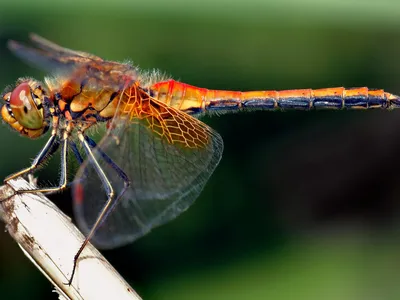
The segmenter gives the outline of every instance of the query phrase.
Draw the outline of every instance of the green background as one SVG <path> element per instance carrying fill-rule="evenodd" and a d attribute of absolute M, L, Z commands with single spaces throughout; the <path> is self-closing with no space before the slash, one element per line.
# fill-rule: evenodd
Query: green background
<path fill-rule="evenodd" d="M 103 252 L 138 293 L 148 299 L 400 299 L 400 221 L 399 187 L 400 117 L 398 111 L 318 111 L 314 112 L 263 112 L 234 114 L 204 119 L 223 136 L 225 143 L 224 157 L 202 194 L 193 206 L 180 217 L 127 247 Z M 248 0 L 240 2 L 216 0 L 190 1 L 53 1 L 38 0 L 34 1 L 1 1 L 0 9 L 0 86 L 12 85 L 18 77 L 29 76 L 41 79 L 47 74 L 26 65 L 13 56 L 6 47 L 7 39 L 26 40 L 29 32 L 35 32 L 66 47 L 90 52 L 108 59 L 122 61 L 129 58 L 143 69 L 157 68 L 186 83 L 216 89 L 249 90 L 366 86 L 400 94 L 400 2 L 395 0 L 377 1 Z M 0 233 L 0 291 L 2 299 L 56 299 L 51 286 L 26 258 L 6 233 Z M 28 165 L 46 139 L 31 141 L 1 126 L 0 131 L 0 178 Z M 43 184 L 56 183 L 58 175 L 58 156 L 39 174 Z M 66 192 L 53 198 L 68 214 L 71 210 L 70 194 Z"/>

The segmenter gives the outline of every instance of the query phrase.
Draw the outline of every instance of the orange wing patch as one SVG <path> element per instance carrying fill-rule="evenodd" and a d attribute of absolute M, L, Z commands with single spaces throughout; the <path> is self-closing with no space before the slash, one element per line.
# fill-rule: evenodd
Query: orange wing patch
<path fill-rule="evenodd" d="M 144 91 L 139 89 L 134 85 L 125 93 L 125 97 L 121 98 L 122 105 L 118 108 L 122 115 L 129 115 L 129 118 L 132 123 L 139 123 L 148 128 L 155 134 L 161 138 L 165 138 L 170 144 L 180 144 L 185 147 L 190 148 L 203 148 L 209 145 L 211 133 L 207 126 L 195 118 L 183 112 L 171 107 L 164 103 L 157 100 Z"/>

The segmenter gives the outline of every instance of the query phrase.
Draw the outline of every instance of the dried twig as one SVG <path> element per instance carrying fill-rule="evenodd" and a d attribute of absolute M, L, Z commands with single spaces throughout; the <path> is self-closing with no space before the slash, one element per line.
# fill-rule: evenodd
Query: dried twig
<path fill-rule="evenodd" d="M 0 219 L 6 223 L 7 231 L 17 242 L 25 254 L 52 283 L 60 295 L 67 299 L 141 299 L 129 285 L 90 243 L 84 250 L 79 260 L 74 279 L 70 287 L 66 284 L 72 271 L 74 255 L 84 239 L 83 235 L 71 222 L 69 218 L 65 215 L 49 200 L 41 194 L 28 194 L 14 195 L 14 190 L 33 189 L 25 180 L 19 178 L 9 182 L 9 184 L 0 187 Z"/>

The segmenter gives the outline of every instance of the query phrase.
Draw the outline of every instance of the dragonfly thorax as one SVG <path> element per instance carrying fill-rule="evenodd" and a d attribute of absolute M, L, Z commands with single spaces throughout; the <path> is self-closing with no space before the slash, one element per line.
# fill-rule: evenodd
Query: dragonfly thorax
<path fill-rule="evenodd" d="M 30 79 L 22 79 L 17 82 L 16 87 L 10 92 L 4 93 L 3 98 L 6 102 L 2 107 L 1 114 L 3 120 L 22 135 L 31 138 L 36 138 L 44 134 L 48 130 L 49 126 L 48 122 L 46 118 L 47 113 L 45 111 L 47 99 L 46 92 L 42 87 L 43 85 L 38 81 Z"/>

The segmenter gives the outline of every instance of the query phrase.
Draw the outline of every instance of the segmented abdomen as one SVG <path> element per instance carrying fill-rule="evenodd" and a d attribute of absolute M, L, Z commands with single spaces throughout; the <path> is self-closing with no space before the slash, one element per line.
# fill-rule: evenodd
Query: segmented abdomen
<path fill-rule="evenodd" d="M 210 90 L 189 85 L 171 80 L 158 83 L 151 87 L 155 97 L 159 100 L 178 109 L 194 114 L 202 112 L 241 110 L 252 110 L 256 109 L 273 110 L 298 109 L 302 110 L 319 109 L 360 109 L 379 108 L 388 109 L 400 107 L 400 100 L 398 96 L 386 92 L 380 89 L 369 89 L 366 87 L 346 89 L 342 87 L 319 89 L 303 89 L 276 91 L 253 91 L 247 92 L 215 90 Z"/>

